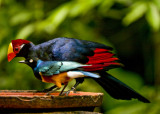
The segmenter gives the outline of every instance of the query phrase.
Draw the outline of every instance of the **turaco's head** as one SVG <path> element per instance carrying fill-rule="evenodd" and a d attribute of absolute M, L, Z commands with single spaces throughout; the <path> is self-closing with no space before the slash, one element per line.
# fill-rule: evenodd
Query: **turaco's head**
<path fill-rule="evenodd" d="M 7 57 L 9 62 L 20 53 L 20 52 L 25 45 L 30 43 L 31 42 L 26 40 L 20 39 L 15 39 L 17 40 L 12 40 L 10 44 L 9 44 Z"/>

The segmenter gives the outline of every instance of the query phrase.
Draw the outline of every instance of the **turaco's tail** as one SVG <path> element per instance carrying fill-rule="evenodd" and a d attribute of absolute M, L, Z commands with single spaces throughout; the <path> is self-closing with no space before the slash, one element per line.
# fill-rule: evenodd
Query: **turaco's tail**
<path fill-rule="evenodd" d="M 145 103 L 150 103 L 150 101 L 144 97 L 128 86 L 116 78 L 112 76 L 104 71 L 100 71 L 99 73 L 101 77 L 100 78 L 96 78 L 95 81 L 99 83 L 108 93 L 111 96 L 116 99 L 129 100 L 131 100 L 133 98 L 137 99 Z"/>

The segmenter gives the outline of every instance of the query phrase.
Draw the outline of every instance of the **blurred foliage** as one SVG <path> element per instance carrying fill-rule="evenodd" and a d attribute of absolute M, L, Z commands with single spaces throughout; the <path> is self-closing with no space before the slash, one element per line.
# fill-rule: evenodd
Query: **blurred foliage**
<path fill-rule="evenodd" d="M 36 44 L 58 37 L 69 37 L 99 42 L 113 47 L 116 49 L 118 57 L 125 66 L 123 69 L 116 69 L 109 71 L 112 74 L 124 82 L 132 87 L 143 95 L 150 99 L 152 103 L 148 104 L 145 104 L 135 100 L 130 101 L 116 100 L 112 98 L 97 84 L 92 80 L 87 79 L 84 83 L 79 86 L 77 90 L 99 92 L 101 91 L 105 93 L 103 105 L 100 110 L 107 114 L 138 114 L 136 113 L 145 114 L 156 114 L 160 111 L 159 104 L 160 100 L 158 87 L 160 83 L 160 36 L 160 0 L 0 0 L 0 75 L 0 89 L 36 89 L 40 90 L 51 86 L 53 84 L 45 84 L 36 79 L 33 75 L 31 68 L 23 64 L 19 64 L 18 61 L 24 58 L 16 58 L 9 63 L 7 61 L 7 48 L 12 39 L 26 39 L 31 41 Z M 72 86 L 75 81 L 72 81 L 68 88 Z"/>

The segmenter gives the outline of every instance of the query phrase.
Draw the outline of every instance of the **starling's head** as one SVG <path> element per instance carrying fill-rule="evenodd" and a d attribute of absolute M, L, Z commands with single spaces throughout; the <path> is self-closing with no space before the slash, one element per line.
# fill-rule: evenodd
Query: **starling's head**
<path fill-rule="evenodd" d="M 10 62 L 13 58 L 17 56 L 17 55 L 20 51 L 25 45 L 30 43 L 31 42 L 26 40 L 20 39 L 16 39 L 18 40 L 12 40 L 10 44 L 9 43 L 7 58 L 8 56 L 8 61 Z"/>
<path fill-rule="evenodd" d="M 39 59 L 37 58 L 32 58 L 30 59 L 23 60 L 18 62 L 21 63 L 22 63 L 26 64 L 32 68 L 35 68 L 37 66 Z"/>

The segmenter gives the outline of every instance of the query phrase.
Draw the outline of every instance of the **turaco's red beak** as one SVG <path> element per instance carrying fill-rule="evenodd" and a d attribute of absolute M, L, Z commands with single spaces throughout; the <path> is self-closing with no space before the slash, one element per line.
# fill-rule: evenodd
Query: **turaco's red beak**
<path fill-rule="evenodd" d="M 7 53 L 8 62 L 9 62 L 17 55 L 13 52 L 13 48 L 12 43 L 10 43 L 8 49 L 8 55 Z"/>

